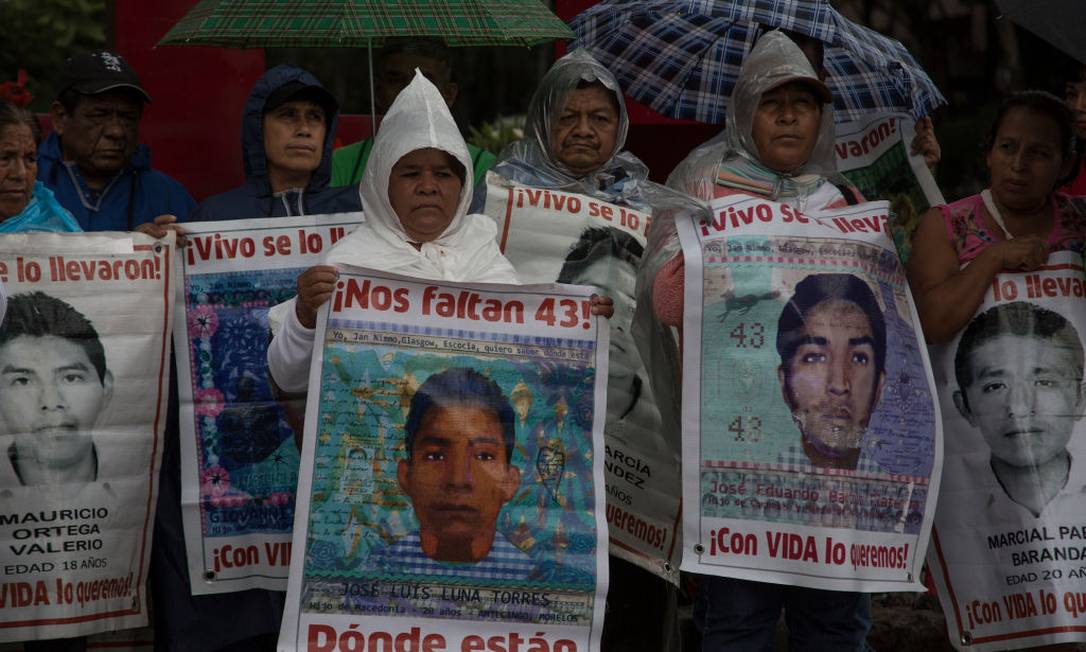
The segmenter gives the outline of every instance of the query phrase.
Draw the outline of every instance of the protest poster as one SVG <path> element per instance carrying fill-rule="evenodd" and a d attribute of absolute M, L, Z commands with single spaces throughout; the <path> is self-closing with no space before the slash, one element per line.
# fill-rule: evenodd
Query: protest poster
<path fill-rule="evenodd" d="M 1001 273 L 996 276 L 975 316 L 951 342 L 931 348 L 946 438 L 944 475 L 928 560 L 947 619 L 950 640 L 959 650 L 1004 650 L 1086 640 L 1086 446 L 1083 415 L 1086 410 L 1083 382 L 1083 337 L 1086 333 L 1086 288 L 1081 254 L 1064 251 L 1051 254 L 1046 266 L 1030 273 Z"/>
<path fill-rule="evenodd" d="M 680 549 L 677 542 L 680 515 L 678 442 L 666 439 L 642 359 L 631 333 L 634 312 L 636 274 L 644 251 L 651 215 L 644 211 L 575 193 L 528 187 L 489 172 L 486 212 L 497 221 L 501 250 L 514 266 L 522 283 L 566 283 L 595 286 L 614 300 L 615 312 L 609 321 L 610 338 L 607 415 L 604 433 L 605 450 L 604 471 L 611 553 L 677 584 Z"/>
<path fill-rule="evenodd" d="M 588 289 L 574 286 L 520 286 L 435 283 L 368 270 L 341 268 L 337 289 L 318 318 L 308 395 L 322 398 L 308 401 L 289 587 L 278 649 L 316 652 L 351 649 L 513 650 L 585 651 L 598 649 L 607 578 L 601 449 L 608 332 L 590 314 Z"/>
<path fill-rule="evenodd" d="M 173 235 L 160 241 L 135 233 L 62 234 L 28 233 L 0 235 L 0 279 L 10 296 L 0 332 L 0 446 L 0 569 L 0 642 L 72 637 L 148 624 L 147 577 L 169 384 L 169 338 L 172 324 L 174 261 Z"/>
<path fill-rule="evenodd" d="M 304 411 L 304 401 L 276 400 L 265 361 L 270 336 L 268 309 L 295 296 L 297 277 L 307 268 L 323 261 L 330 247 L 362 221 L 361 213 L 344 214 L 194 223 L 185 224 L 189 243 L 182 252 L 183 288 L 177 295 L 175 335 L 180 406 L 182 514 L 190 583 L 194 595 L 253 589 L 285 590 L 289 565 L 299 456 L 294 435 L 296 425 L 300 429 Z"/>
<path fill-rule="evenodd" d="M 889 219 L 887 202 L 868 203 L 811 215 L 785 205 L 739 194 L 714 201 L 705 215 L 683 214 L 677 224 L 686 262 L 683 368 L 683 569 L 707 574 L 825 589 L 871 592 L 921 590 L 920 571 L 933 516 L 940 465 L 940 430 L 930 367 L 907 281 L 887 231 Z"/>
<path fill-rule="evenodd" d="M 890 202 L 892 212 L 891 233 L 903 262 L 908 262 L 912 236 L 926 210 L 934 205 L 944 204 L 945 200 L 922 156 L 909 154 L 909 149 L 915 135 L 915 120 L 908 113 L 893 113 L 873 116 L 869 119 L 835 124 L 835 146 L 837 167 L 867 200 L 883 199 Z"/>

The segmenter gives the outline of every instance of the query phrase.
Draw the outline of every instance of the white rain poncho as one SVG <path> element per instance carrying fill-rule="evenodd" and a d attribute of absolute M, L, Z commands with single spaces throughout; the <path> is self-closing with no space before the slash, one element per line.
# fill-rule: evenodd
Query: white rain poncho
<path fill-rule="evenodd" d="M 503 177 L 534 187 L 553 188 L 598 197 L 610 202 L 638 205 L 648 176 L 648 168 L 633 154 L 623 150 L 629 125 L 623 94 L 615 77 L 585 50 L 577 49 L 556 61 L 540 82 L 530 102 L 523 139 L 509 145 L 502 153 L 492 170 Z M 595 172 L 582 177 L 571 171 L 555 158 L 550 138 L 552 130 L 566 104 L 568 95 L 584 82 L 597 82 L 616 95 L 619 111 L 619 125 L 614 149 L 608 161 Z"/>
<path fill-rule="evenodd" d="M 473 188 L 471 172 L 472 164 L 466 145 L 444 100 L 436 88 L 417 70 L 414 79 L 398 96 L 381 123 L 359 190 L 366 221 L 329 251 L 326 263 L 357 265 L 409 276 L 437 280 L 494 283 L 518 283 L 514 269 L 501 253 L 496 241 L 496 225 L 492 219 L 482 214 L 468 214 Z M 419 250 L 412 244 L 391 205 L 388 193 L 389 178 L 393 167 L 403 156 L 413 151 L 429 148 L 439 149 L 449 153 L 464 167 L 465 175 L 456 212 L 447 229 L 435 240 L 422 243 Z M 268 365 L 275 383 L 285 392 L 300 392 L 306 389 L 315 330 L 306 328 L 297 320 L 292 300 L 273 309 L 270 318 L 274 331 L 276 323 L 282 323 L 269 346 Z"/>

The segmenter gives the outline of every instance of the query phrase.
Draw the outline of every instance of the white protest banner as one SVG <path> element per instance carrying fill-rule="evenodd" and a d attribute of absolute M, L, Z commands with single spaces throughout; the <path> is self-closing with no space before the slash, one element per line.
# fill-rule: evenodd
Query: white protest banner
<path fill-rule="evenodd" d="M 909 150 L 915 134 L 915 120 L 907 113 L 893 113 L 874 116 L 867 120 L 835 124 L 835 149 L 838 170 L 869 200 L 889 200 L 893 214 L 891 233 L 903 262 L 908 262 L 912 235 L 927 209 L 934 205 L 944 204 L 945 200 L 922 156 L 909 154 Z"/>
<path fill-rule="evenodd" d="M 1086 421 L 1086 392 L 1083 387 L 1083 337 L 1086 333 L 1086 281 L 1081 254 L 1065 251 L 1052 253 L 1046 266 L 1035 272 L 998 274 L 971 322 L 949 344 L 932 348 L 946 440 L 944 475 L 928 561 L 938 589 L 952 643 L 960 650 L 1004 650 L 1086 640 Z"/>
<path fill-rule="evenodd" d="M 297 277 L 307 268 L 323 261 L 329 249 L 362 221 L 362 213 L 195 223 L 185 223 L 189 243 L 182 253 L 183 291 L 178 293 L 175 330 L 180 408 L 182 511 L 190 582 L 193 594 L 221 593 L 254 588 L 285 590 L 289 565 L 299 456 L 295 442 L 293 420 L 300 429 L 303 411 L 300 400 L 293 410 L 275 399 L 267 369 L 266 357 L 269 338 L 268 308 L 295 296 Z"/>
<path fill-rule="evenodd" d="M 78 636 L 148 624 L 146 585 L 169 383 L 169 337 L 172 324 L 174 257 L 173 236 L 159 241 L 140 234 L 33 234 L 0 235 L 0 277 L 10 297 L 0 332 L 0 494 L 0 641 L 34 640 Z"/>
<path fill-rule="evenodd" d="M 683 439 L 684 570 L 745 579 L 827 589 L 871 592 L 921 589 L 920 570 L 933 515 L 940 465 L 940 433 L 931 374 L 915 310 L 901 264 L 886 233 L 889 219 L 886 201 L 862 204 L 819 215 L 807 214 L 785 205 L 741 195 L 715 200 L 707 217 L 683 214 L 677 224 L 686 262 L 683 369 Z"/>
<path fill-rule="evenodd" d="M 604 434 L 606 460 L 604 464 L 611 553 L 677 584 L 680 549 L 677 543 L 680 514 L 679 446 L 665 438 L 660 417 L 631 328 L 636 303 L 635 292 L 636 274 L 643 254 L 651 218 L 646 212 L 573 193 L 528 187 L 489 172 L 486 212 L 498 222 L 499 244 L 523 283 L 567 283 L 596 286 L 614 301 L 615 313 L 609 321 L 610 339 L 607 417 Z"/>
<path fill-rule="evenodd" d="M 318 319 L 309 390 L 289 585 L 279 649 L 318 652 L 371 649 L 588 651 L 598 649 L 607 580 L 601 456 L 608 331 L 590 313 L 589 290 L 571 285 L 522 286 L 434 283 L 368 270 L 342 268 L 336 290 Z"/>

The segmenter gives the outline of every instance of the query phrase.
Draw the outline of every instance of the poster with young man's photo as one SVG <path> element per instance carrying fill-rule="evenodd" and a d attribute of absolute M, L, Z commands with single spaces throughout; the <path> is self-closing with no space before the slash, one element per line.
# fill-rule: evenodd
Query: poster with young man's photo
<path fill-rule="evenodd" d="M 5 573 L 0 595 L 4 617 L 0 623 L 0 642 L 70 637 L 146 625 L 148 620 L 146 583 L 167 397 L 174 261 L 173 237 L 157 241 L 141 234 L 17 234 L 0 236 L 0 279 L 9 294 L 0 333 L 0 565 Z"/>
<path fill-rule="evenodd" d="M 1082 624 L 1086 552 L 1086 392 L 1083 382 L 1086 323 L 1086 286 L 1081 255 L 1059 251 L 1037 272 L 998 274 L 973 318 L 950 343 L 932 348 L 947 439 L 944 477 L 929 560 L 947 619 L 951 642 L 961 649 L 997 650 L 1086 641 L 1086 624 Z"/>

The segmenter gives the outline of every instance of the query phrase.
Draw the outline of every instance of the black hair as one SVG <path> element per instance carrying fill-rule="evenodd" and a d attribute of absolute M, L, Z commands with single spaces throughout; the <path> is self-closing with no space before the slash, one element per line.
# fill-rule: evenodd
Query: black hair
<path fill-rule="evenodd" d="M 445 82 L 452 81 L 452 64 L 450 51 L 445 42 L 440 38 L 424 37 L 394 37 L 386 39 L 383 46 L 377 53 L 375 66 L 376 72 L 380 76 L 382 62 L 390 57 L 401 54 L 411 54 L 435 60 L 443 64 L 447 75 Z"/>
<path fill-rule="evenodd" d="M 494 413 L 502 427 L 506 464 L 510 464 L 515 443 L 515 430 L 514 411 L 510 402 L 497 383 L 473 369 L 454 367 L 432 375 L 420 386 L 412 398 L 405 424 L 405 443 L 408 459 L 412 458 L 414 441 L 425 415 L 430 409 L 463 405 L 477 406 Z"/>
<path fill-rule="evenodd" d="M 583 231 L 579 239 L 571 248 L 555 281 L 561 283 L 571 283 L 591 265 L 605 255 L 613 257 L 632 266 L 636 269 L 639 265 L 645 249 L 632 235 L 614 227 L 605 226 L 603 227 L 591 227 Z"/>
<path fill-rule="evenodd" d="M 41 136 L 40 127 L 37 121 L 30 112 L 6 100 L 0 100 L 0 132 L 10 126 L 15 126 L 20 125 L 27 126 L 31 131 L 35 144 L 39 144 Z"/>
<path fill-rule="evenodd" d="M 9 298 L 6 313 L 0 328 L 0 347 L 21 336 L 34 337 L 52 336 L 72 341 L 83 349 L 96 371 L 100 381 L 104 384 L 107 369 L 104 350 L 97 332 L 88 319 L 80 312 L 64 301 L 38 291 L 37 292 L 17 294 Z"/>
<path fill-rule="evenodd" d="M 805 326 L 807 313 L 824 301 L 846 301 L 858 307 L 867 317 L 872 333 L 876 373 L 882 373 L 885 368 L 887 339 L 885 319 L 874 294 L 868 284 L 854 275 L 842 273 L 810 274 L 797 284 L 793 296 L 784 307 L 779 318 L 776 339 L 776 348 L 781 359 L 781 363 L 787 369 L 794 354 L 804 340 L 800 335 Z"/>
<path fill-rule="evenodd" d="M 1041 90 L 1027 90 L 1013 94 L 1002 103 L 987 133 L 984 146 L 984 153 L 989 153 L 994 145 L 1000 127 L 1009 112 L 1014 109 L 1026 109 L 1050 118 L 1058 127 L 1061 139 L 1058 144 L 1064 161 L 1073 160 L 1075 149 L 1074 114 L 1064 101 L 1052 94 Z"/>
<path fill-rule="evenodd" d="M 1075 371 L 1075 378 L 1081 381 L 1083 375 L 1084 357 L 1083 347 L 1077 331 L 1071 322 L 1058 313 L 1027 302 L 1019 301 L 994 306 L 974 318 L 968 325 L 962 335 L 955 353 L 954 366 L 955 377 L 962 394 L 963 401 L 967 400 L 965 391 L 973 382 L 972 352 L 986 342 L 1002 335 L 1009 335 L 1063 341 L 1071 351 L 1070 363 Z"/>

